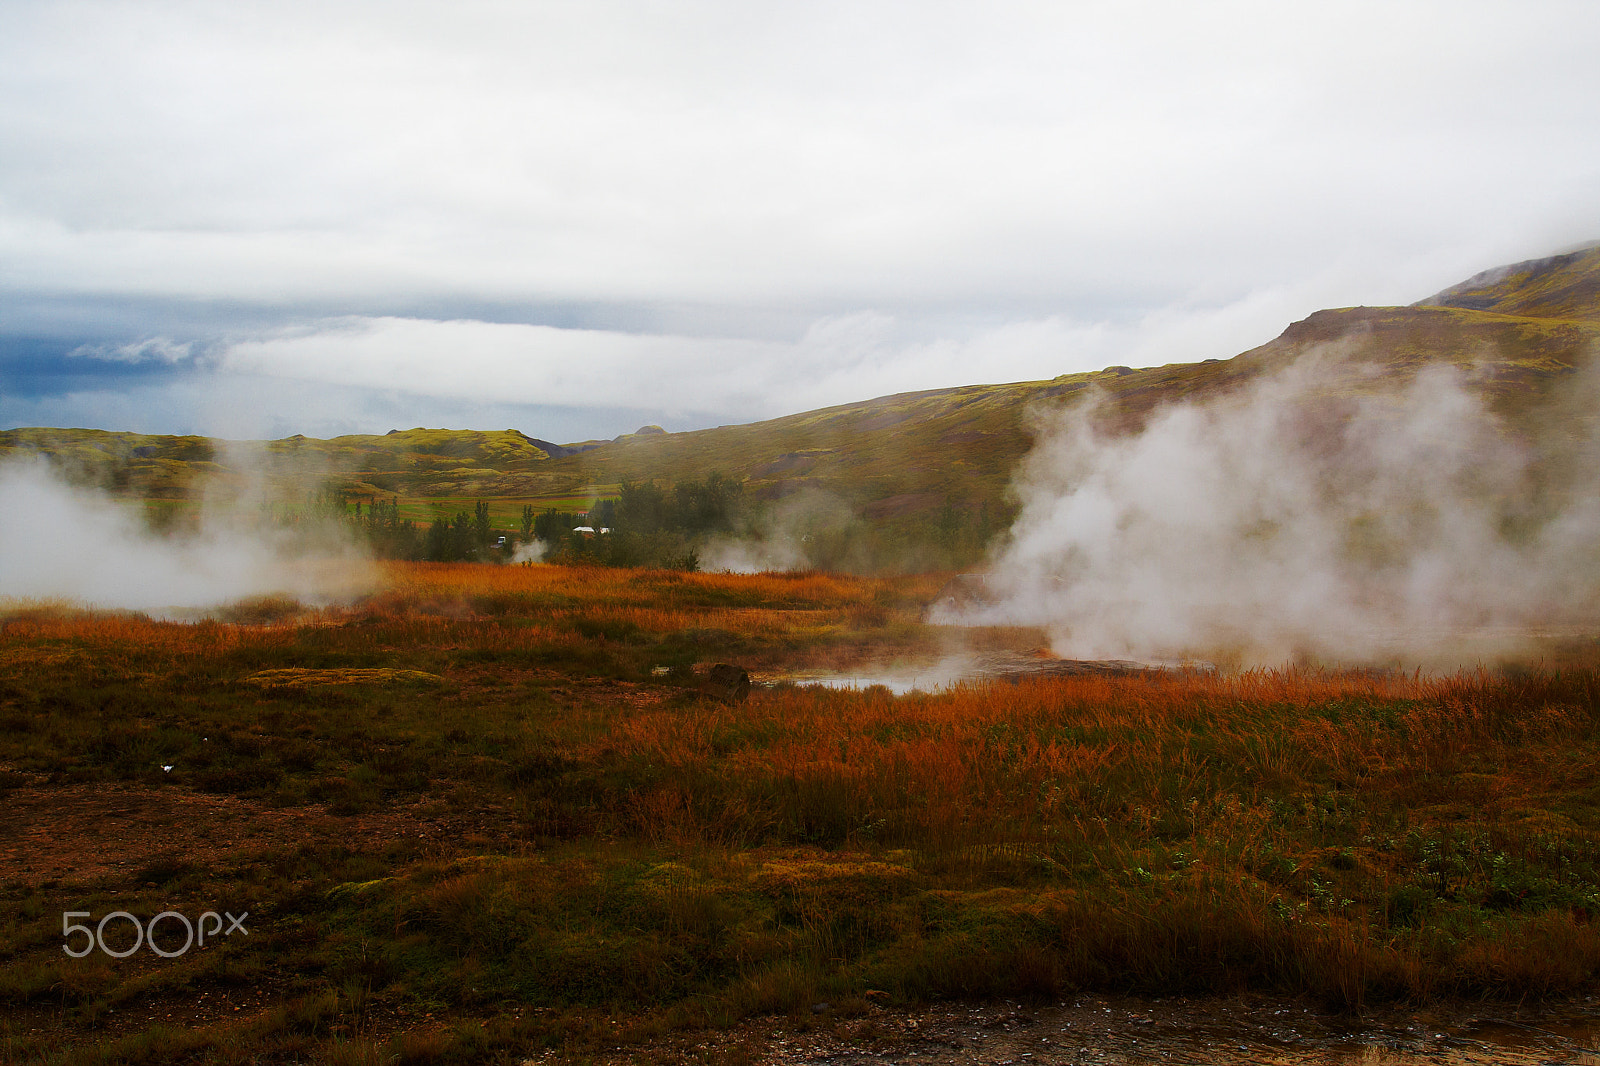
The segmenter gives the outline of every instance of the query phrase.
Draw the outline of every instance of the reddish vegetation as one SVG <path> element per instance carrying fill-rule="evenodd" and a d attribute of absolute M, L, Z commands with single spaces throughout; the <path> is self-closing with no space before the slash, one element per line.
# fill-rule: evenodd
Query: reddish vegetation
<path fill-rule="evenodd" d="M 958 635 L 919 620 L 943 578 L 864 579 L 818 574 L 742 576 L 548 567 L 388 564 L 386 587 L 365 602 L 325 611 L 257 604 L 265 624 L 178 623 L 37 609 L 8 616 L 0 630 L 0 833 L 0 899 L 9 907 L 0 1001 L 30 1023 L 0 1021 L 12 1057 L 62 1063 L 116 1032 L 149 1061 L 335 1061 L 346 1038 L 368 1059 L 405 1053 L 414 1037 L 464 1060 L 615 1047 L 611 1017 L 632 1016 L 639 1038 L 775 1012 L 807 1018 L 818 999 L 865 1013 L 868 991 L 902 1004 L 948 997 L 1063 995 L 1086 989 L 1187 993 L 1251 988 L 1319 997 L 1337 1006 L 1443 997 L 1553 995 L 1591 990 L 1600 971 L 1600 826 L 1590 794 L 1600 771 L 1600 675 L 1589 669 L 1409 676 L 1290 670 L 1032 678 L 903 695 L 770 683 L 739 704 L 712 698 L 694 667 L 724 661 L 777 673 L 936 659 Z M 62 910 L 193 911 L 238 897 L 260 918 L 247 947 L 130 967 L 67 967 L 60 952 Z M 269 995 L 244 1026 L 161 1029 L 200 991 L 228 994 L 236 966 Z M 959 633 L 971 648 L 1028 652 L 1041 635 L 1018 630 Z"/>

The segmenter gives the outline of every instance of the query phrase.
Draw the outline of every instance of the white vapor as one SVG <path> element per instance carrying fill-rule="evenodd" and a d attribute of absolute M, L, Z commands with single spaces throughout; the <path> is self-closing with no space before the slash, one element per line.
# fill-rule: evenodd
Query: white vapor
<path fill-rule="evenodd" d="M 782 499 L 761 511 L 753 527 L 741 535 L 715 538 L 701 552 L 703 569 L 715 572 L 752 573 L 802 570 L 817 565 L 815 537 L 839 533 L 854 520 L 855 516 L 848 503 L 839 497 L 820 489 L 805 488 Z"/>
<path fill-rule="evenodd" d="M 534 563 L 541 561 L 547 552 L 549 546 L 541 540 L 533 539 L 518 544 L 510 560 L 515 564 Z"/>
<path fill-rule="evenodd" d="M 1579 414 L 1580 439 L 1553 444 L 1521 440 L 1488 408 L 1465 374 L 1451 367 L 1429 367 L 1398 391 L 1358 380 L 1324 353 L 1208 404 L 1184 403 L 1156 411 L 1136 434 L 1101 432 L 1094 399 L 1049 416 L 1015 483 L 1023 508 L 987 579 L 992 602 L 943 612 L 939 620 L 974 624 L 1025 624 L 1046 627 L 1055 651 L 1070 658 L 1166 659 L 1193 656 L 1249 664 L 1276 664 L 1293 659 L 1459 665 L 1521 650 L 1533 631 L 1600 619 L 1600 472 L 1594 414 Z M 1593 396 L 1592 373 L 1568 393 Z"/>
<path fill-rule="evenodd" d="M 256 597 L 283 596 L 318 605 L 364 592 L 373 579 L 370 563 L 354 550 L 328 541 L 312 547 L 301 537 L 275 536 L 234 526 L 222 518 L 208 517 L 194 536 L 156 536 L 124 504 L 102 493 L 65 484 L 40 462 L 11 461 L 0 465 L 0 601 L 50 601 L 102 609 L 129 609 L 161 616 L 190 617 L 199 612 Z"/>

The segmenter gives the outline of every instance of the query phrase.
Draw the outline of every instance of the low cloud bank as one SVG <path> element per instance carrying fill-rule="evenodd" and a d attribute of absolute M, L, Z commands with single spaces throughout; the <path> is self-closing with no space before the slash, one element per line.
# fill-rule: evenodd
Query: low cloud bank
<path fill-rule="evenodd" d="M 479 404 L 516 402 L 579 407 L 603 404 L 640 411 L 665 411 L 704 425 L 772 417 L 906 391 L 973 384 L 973 367 L 982 367 L 986 381 L 1034 380 L 1121 363 L 1151 365 L 1209 355 L 1228 357 L 1251 346 L 1293 315 L 1300 293 L 1272 289 L 1217 308 L 1162 311 L 1122 325 L 1050 316 L 928 335 L 914 323 L 871 311 L 817 319 L 797 338 L 710 337 L 458 320 L 448 321 L 392 317 L 350 317 L 230 342 L 205 359 L 220 377 L 302 382 L 346 390 L 400 390 L 437 399 Z M 128 347 L 149 362 L 174 346 L 159 339 Z"/>
<path fill-rule="evenodd" d="M 1600 619 L 1600 454 L 1593 405 L 1571 400 L 1600 394 L 1592 373 L 1564 383 L 1569 405 L 1539 442 L 1514 432 L 1491 411 L 1467 374 L 1448 367 L 1427 368 L 1405 385 L 1383 390 L 1324 353 L 1226 398 L 1159 409 L 1136 434 L 1105 432 L 1095 400 L 1049 416 L 1015 483 L 1023 508 L 988 577 L 988 601 L 940 612 L 942 622 L 1042 625 L 1059 655 L 1075 658 L 1211 658 L 1248 664 L 1279 664 L 1292 659 L 1458 665 L 1520 651 L 1535 631 Z"/>
<path fill-rule="evenodd" d="M 98 492 L 65 484 L 43 462 L 13 461 L 0 464 L 0 604 L 10 601 L 64 601 L 89 608 L 138 610 L 158 616 L 183 617 L 253 597 L 284 596 L 317 606 L 353 597 L 371 587 L 375 574 L 370 562 L 332 529 L 313 529 L 313 522 L 290 529 L 274 529 L 239 521 L 238 511 L 218 505 L 203 509 L 198 528 L 192 534 L 155 535 L 126 503 Z"/>

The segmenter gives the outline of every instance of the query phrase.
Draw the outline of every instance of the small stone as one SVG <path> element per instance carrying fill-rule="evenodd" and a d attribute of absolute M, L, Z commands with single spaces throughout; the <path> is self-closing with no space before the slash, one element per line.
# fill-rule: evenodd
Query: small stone
<path fill-rule="evenodd" d="M 710 694 L 727 702 L 742 703 L 748 699 L 751 688 L 748 672 L 742 668 L 732 664 L 720 663 L 712 665 L 707 674 L 707 688 Z"/>

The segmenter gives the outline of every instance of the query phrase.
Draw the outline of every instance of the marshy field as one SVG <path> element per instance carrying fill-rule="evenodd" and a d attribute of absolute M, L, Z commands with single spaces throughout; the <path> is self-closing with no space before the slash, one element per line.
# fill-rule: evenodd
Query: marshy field
<path fill-rule="evenodd" d="M 0 1061 L 23 1063 L 753 1062 L 779 1059 L 801 1037 L 888 1055 L 906 1047 L 906 1019 L 1000 1003 L 993 1033 L 1067 1004 L 1255 996 L 1337 1017 L 1473 1003 L 1572 1003 L 1595 990 L 1600 954 L 1600 656 L 1593 641 L 1552 645 L 1539 661 L 1444 673 L 1295 668 L 972 679 L 924 692 L 808 683 L 820 677 L 902 675 L 958 655 L 1043 655 L 1037 631 L 931 626 L 923 616 L 949 575 L 866 578 L 825 574 L 737 575 L 546 566 L 384 563 L 379 591 L 349 606 L 318 608 L 280 599 L 246 601 L 199 622 L 13 601 L 0 618 Z M 718 662 L 750 671 L 749 692 L 711 680 Z"/>

